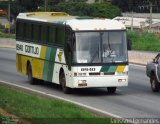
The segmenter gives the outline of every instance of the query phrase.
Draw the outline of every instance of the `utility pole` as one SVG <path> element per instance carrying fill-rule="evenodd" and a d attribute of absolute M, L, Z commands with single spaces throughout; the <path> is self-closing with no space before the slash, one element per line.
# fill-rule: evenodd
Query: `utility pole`
<path fill-rule="evenodd" d="M 10 22 L 11 14 L 10 10 L 11 6 L 10 8 L 11 0 L 8 0 L 8 22 L 9 20 L 8 32 L 10 35 L 10 24 L 11 26 Z"/>
<path fill-rule="evenodd" d="M 131 7 L 131 31 L 133 31 L 133 0 L 130 1 Z"/>
<path fill-rule="evenodd" d="M 45 13 L 47 10 L 48 4 L 48 0 L 45 0 Z"/>
<path fill-rule="evenodd" d="M 133 31 L 133 11 L 132 9 L 131 16 L 132 14 L 131 21 L 131 31 Z"/>
<path fill-rule="evenodd" d="M 149 31 L 151 31 L 152 19 L 152 2 L 150 2 L 150 13 L 149 26 Z"/>

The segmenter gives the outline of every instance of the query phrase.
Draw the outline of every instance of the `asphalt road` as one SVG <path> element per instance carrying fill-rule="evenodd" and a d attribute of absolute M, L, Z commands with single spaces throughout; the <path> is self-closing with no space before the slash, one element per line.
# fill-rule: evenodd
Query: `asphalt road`
<path fill-rule="evenodd" d="M 15 65 L 15 50 L 13 49 L 0 48 L 0 80 L 1 80 L 13 83 L 19 85 L 45 92 L 51 94 L 55 95 L 77 102 L 108 112 L 126 118 L 150 118 L 148 117 L 156 118 L 160 117 L 160 93 L 153 93 L 151 90 L 149 82 L 149 78 L 145 75 L 145 67 L 142 66 L 130 65 L 129 70 L 130 68 L 129 79 L 129 86 L 127 87 L 118 88 L 116 93 L 111 95 L 112 94 L 108 94 L 106 88 L 99 88 L 74 90 L 72 94 L 64 94 L 58 86 L 48 83 L 44 83 L 36 85 L 30 85 L 27 80 L 27 77 L 16 72 Z"/>

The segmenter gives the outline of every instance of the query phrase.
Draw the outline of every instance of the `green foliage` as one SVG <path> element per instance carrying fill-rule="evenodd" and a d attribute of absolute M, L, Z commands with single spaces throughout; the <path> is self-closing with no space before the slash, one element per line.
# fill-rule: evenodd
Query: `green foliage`
<path fill-rule="evenodd" d="M 6 117 L 0 113 L 0 123 L 5 124 L 16 124 L 16 122 L 11 119 L 7 117 Z"/>
<path fill-rule="evenodd" d="M 10 118 L 5 116 L 0 113 L 0 122 L 3 124 L 16 124 L 16 122 L 11 119 Z"/>
<path fill-rule="evenodd" d="M 121 14 L 121 11 L 115 6 L 111 4 L 105 3 L 100 3 L 88 4 L 84 2 L 79 2 L 75 3 L 69 2 L 67 3 L 63 2 L 61 3 L 60 3 L 54 6 L 50 6 L 50 10 L 53 11 L 63 11 L 69 13 L 71 15 L 86 16 L 99 17 L 112 18 L 117 16 Z"/>
<path fill-rule="evenodd" d="M 15 40 L 15 34 L 2 33 L 0 30 L 0 38 L 14 38 Z"/>
<path fill-rule="evenodd" d="M 5 26 L 0 24 L 0 32 L 4 32 Z"/>
<path fill-rule="evenodd" d="M 132 43 L 132 48 L 135 50 L 151 51 L 155 51 L 159 52 L 160 50 L 160 37 L 159 37 L 152 33 L 145 32 L 139 33 L 141 32 L 136 32 L 128 31 L 128 32 L 127 34 L 130 39 L 131 39 Z"/>
<path fill-rule="evenodd" d="M 4 9 L 7 10 L 8 5 L 8 1 L 0 1 L 0 9 Z"/>
<path fill-rule="evenodd" d="M 150 8 L 149 6 L 150 2 L 152 3 L 153 7 L 153 12 L 155 13 L 159 13 L 160 11 L 160 0 L 112 0 L 112 4 L 119 6 L 122 10 L 124 12 L 132 11 L 132 10 L 136 12 L 143 13 L 150 12 Z"/>
<path fill-rule="evenodd" d="M 113 18 L 120 15 L 121 13 L 119 9 L 118 7 L 117 9 L 117 7 L 110 4 L 102 3 L 95 3 L 90 5 L 92 9 L 91 10 L 91 16 L 96 17 L 102 17 L 109 18 Z"/>
<path fill-rule="evenodd" d="M 87 16 L 99 17 L 112 18 L 121 14 L 121 12 L 119 8 L 111 4 L 107 3 L 100 3 L 88 4 L 87 5 L 86 0 L 79 0 L 76 2 L 64 2 L 64 0 L 48 0 L 48 4 L 47 11 L 63 11 L 69 13 L 70 15 Z M 15 18 L 18 14 L 18 13 L 22 12 L 37 11 L 44 11 L 44 1 L 40 0 L 14 0 L 16 1 L 11 1 L 11 15 L 15 16 L 13 17 Z M 8 2 L 0 2 L 0 8 L 4 9 L 3 8 L 7 9 L 8 5 Z"/>

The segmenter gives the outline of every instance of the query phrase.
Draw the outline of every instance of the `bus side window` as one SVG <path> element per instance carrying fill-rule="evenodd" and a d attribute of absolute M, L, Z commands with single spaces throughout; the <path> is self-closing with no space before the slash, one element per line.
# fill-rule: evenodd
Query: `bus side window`
<path fill-rule="evenodd" d="M 23 26 L 23 37 L 26 42 L 26 35 L 27 31 L 26 30 L 26 25 L 28 24 L 24 23 Z"/>
<path fill-rule="evenodd" d="M 56 29 L 56 44 L 57 44 L 63 45 L 64 43 L 65 37 L 64 33 L 65 35 L 65 31 L 64 27 L 57 26 Z"/>
<path fill-rule="evenodd" d="M 55 28 L 51 26 L 49 28 L 49 42 L 50 44 L 54 44 L 55 40 Z"/>
<path fill-rule="evenodd" d="M 50 44 L 49 37 L 50 37 L 49 34 L 50 36 L 49 31 L 49 26 L 46 26 L 46 40 L 47 44 Z"/>
<path fill-rule="evenodd" d="M 26 24 L 26 30 L 25 34 L 26 32 L 25 37 L 26 35 L 26 40 L 31 40 L 32 38 L 32 24 L 28 24 L 30 23 Z"/>
<path fill-rule="evenodd" d="M 18 26 L 17 24 L 17 36 L 18 38 L 23 39 L 23 36 L 24 32 L 23 27 L 24 23 L 18 22 L 17 21 Z"/>
<path fill-rule="evenodd" d="M 19 38 L 20 38 L 20 22 L 17 21 L 16 26 L 16 37 Z"/>
<path fill-rule="evenodd" d="M 37 42 L 39 39 L 39 26 L 37 25 L 33 25 L 33 40 Z"/>
<path fill-rule="evenodd" d="M 42 30 L 41 32 L 42 28 L 42 25 L 39 25 L 39 37 L 38 41 L 41 42 L 42 42 L 41 40 Z"/>
<path fill-rule="evenodd" d="M 65 36 L 65 40 L 67 44 L 67 47 L 69 51 L 72 51 L 72 45 L 73 47 L 72 42 L 73 38 L 72 35 L 72 31 L 68 28 L 66 28 Z"/>
<path fill-rule="evenodd" d="M 49 34 L 48 33 L 48 29 L 46 25 L 43 25 L 41 29 L 41 42 L 44 43 L 48 42 L 48 38 Z"/>

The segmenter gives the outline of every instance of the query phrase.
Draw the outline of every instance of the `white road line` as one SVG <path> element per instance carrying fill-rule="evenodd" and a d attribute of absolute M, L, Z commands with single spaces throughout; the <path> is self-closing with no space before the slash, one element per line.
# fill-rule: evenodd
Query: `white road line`
<path fill-rule="evenodd" d="M 11 83 L 5 81 L 1 81 L 0 79 L 0 83 L 6 84 L 12 86 L 27 90 L 33 92 L 48 96 L 52 97 L 53 98 L 54 98 L 68 102 L 79 105 L 80 106 L 94 111 L 102 114 L 110 116 L 114 118 L 118 118 L 121 119 L 123 118 L 115 114 L 112 114 L 112 113 L 101 110 L 87 105 L 79 103 L 75 101 L 66 99 L 62 97 L 58 96 L 57 96 L 50 94 L 40 91 L 26 87 Z"/>
<path fill-rule="evenodd" d="M 146 68 L 146 66 L 142 65 L 134 64 L 130 64 L 128 65 L 135 66 Z"/>

